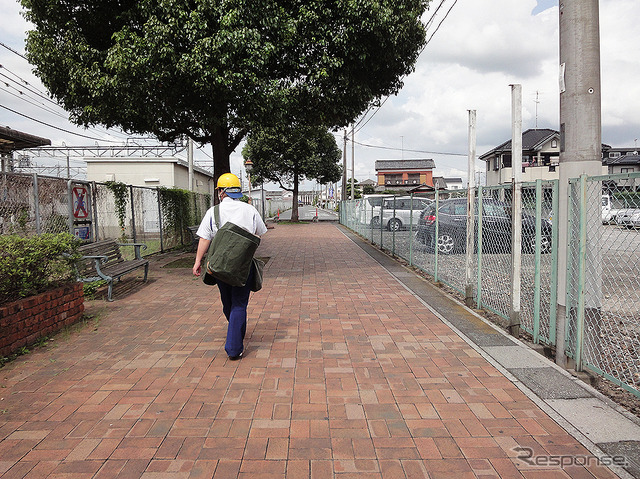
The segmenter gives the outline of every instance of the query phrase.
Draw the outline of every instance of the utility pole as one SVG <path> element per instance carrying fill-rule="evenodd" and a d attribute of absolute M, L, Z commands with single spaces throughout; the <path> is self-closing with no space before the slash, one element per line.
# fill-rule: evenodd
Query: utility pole
<path fill-rule="evenodd" d="M 354 176 L 355 172 L 354 167 L 354 133 L 355 125 L 353 125 L 351 132 L 352 155 L 351 156 L 351 193 L 350 198 L 352 201 L 355 197 L 354 188 Z"/>
<path fill-rule="evenodd" d="M 188 136 L 188 147 L 187 151 L 188 163 L 188 175 L 189 191 L 194 191 L 194 170 L 193 165 L 194 167 L 193 150 L 193 140 Z"/>
<path fill-rule="evenodd" d="M 509 324 L 509 331 L 512 336 L 519 337 L 521 316 L 521 259 L 522 237 L 522 88 L 520 84 L 511 85 L 512 93 L 512 143 L 511 147 L 512 159 L 512 240 L 511 248 L 512 270 L 512 301 Z"/>
<path fill-rule="evenodd" d="M 342 187 L 342 191 L 341 200 L 347 200 L 347 129 L 344 130 L 343 153 L 343 166 Z"/>
<path fill-rule="evenodd" d="M 475 236 L 475 208 L 476 204 L 475 195 L 475 167 L 476 145 L 476 110 L 469 110 L 469 142 L 468 165 L 467 224 L 466 251 L 465 292 L 465 304 L 469 307 L 473 307 L 473 291 L 472 262 L 474 250 Z"/>
<path fill-rule="evenodd" d="M 599 23 L 599 0 L 561 0 L 559 10 L 560 70 L 560 137 L 559 182 L 560 207 L 558 214 L 559 253 L 558 258 L 558 295 L 556 333 L 556 363 L 564 367 L 568 364 L 565 352 L 565 334 L 567 320 L 575 321 L 574 313 L 570 315 L 566 304 L 568 227 L 569 210 L 568 199 L 569 187 L 568 180 L 583 175 L 600 175 L 602 170 L 600 54 Z M 583 271 L 589 271 L 587 278 L 600 278 L 601 263 L 598 257 L 600 228 L 586 231 L 585 264 Z M 588 280 L 584 290 L 585 310 L 599 311 L 601 303 L 601 287 Z M 601 190 L 592 186 L 581 201 L 588 211 L 599 212 Z M 597 313 L 591 321 L 598 322 Z"/>

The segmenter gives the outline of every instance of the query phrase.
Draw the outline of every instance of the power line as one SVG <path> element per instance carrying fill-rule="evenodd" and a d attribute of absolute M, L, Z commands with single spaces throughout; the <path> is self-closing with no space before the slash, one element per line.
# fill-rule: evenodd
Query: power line
<path fill-rule="evenodd" d="M 60 117 L 66 120 L 67 118 L 59 112 L 57 112 L 43 104 L 42 102 L 37 103 L 37 100 L 11 85 L 5 83 L 6 87 L 15 89 L 19 93 L 17 94 L 12 92 L 4 88 L 0 84 L 0 89 L 11 95 L 36 107 L 55 115 Z"/>
<path fill-rule="evenodd" d="M 17 55 L 26 60 L 28 59 L 23 55 L 7 45 L 2 42 L 0 42 L 0 46 L 1 46 L 12 52 Z"/>
<path fill-rule="evenodd" d="M 0 75 L 15 83 L 19 84 L 26 89 L 32 93 L 53 104 L 59 107 L 61 106 L 55 101 L 41 92 L 35 87 L 15 73 L 7 68 L 3 65 L 0 65 L 0 68 L 5 70 L 12 75 L 16 77 L 19 81 L 15 80 L 4 74 L 0 73 Z"/>
<path fill-rule="evenodd" d="M 469 155 L 458 153 L 444 152 L 440 152 L 423 150 L 403 149 L 391 147 L 380 146 L 367 144 L 354 141 L 354 144 L 365 147 L 379 149 L 397 151 L 402 151 L 416 153 L 421 153 L 437 155 L 466 157 Z"/>
<path fill-rule="evenodd" d="M 108 140 L 89 136 L 73 132 L 50 124 L 34 118 L 0 104 L 0 107 L 19 115 L 26 118 L 54 129 L 62 131 L 66 133 L 98 141 L 110 142 L 115 143 L 119 143 L 119 141 L 113 140 Z"/>
<path fill-rule="evenodd" d="M 430 42 L 448 16 L 451 11 L 456 4 L 458 0 L 454 0 L 453 3 L 445 15 L 441 20 L 434 31 L 420 51 L 419 56 Z M 436 15 L 446 0 L 442 0 L 434 12 L 425 26 L 425 33 L 433 21 Z M 358 133 L 376 114 L 381 108 L 390 96 L 387 96 L 380 106 L 376 109 L 368 120 L 359 129 L 354 132 Z M 355 128 L 366 116 L 371 109 L 370 107 L 361 120 L 352 128 Z"/>

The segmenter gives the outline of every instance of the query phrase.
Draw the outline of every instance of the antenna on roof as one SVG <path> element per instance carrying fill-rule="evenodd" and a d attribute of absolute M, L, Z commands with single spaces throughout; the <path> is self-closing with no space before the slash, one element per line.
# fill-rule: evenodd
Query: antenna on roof
<path fill-rule="evenodd" d="M 536 99 L 534 100 L 535 106 L 535 129 L 539 128 L 538 127 L 538 104 L 540 103 L 539 98 L 539 91 L 536 91 Z"/>

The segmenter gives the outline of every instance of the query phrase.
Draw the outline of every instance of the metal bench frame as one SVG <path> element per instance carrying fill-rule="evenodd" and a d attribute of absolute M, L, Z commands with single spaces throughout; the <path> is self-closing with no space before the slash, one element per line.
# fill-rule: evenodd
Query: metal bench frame
<path fill-rule="evenodd" d="M 148 275 L 149 261 L 141 257 L 141 250 L 145 250 L 148 247 L 142 243 L 118 243 L 114 240 L 104 240 L 84 245 L 79 248 L 79 253 L 89 253 L 82 256 L 82 260 L 85 260 L 85 268 L 78 278 L 79 281 L 88 282 L 103 280 L 108 283 L 108 301 L 113 301 L 112 296 L 113 283 L 124 275 L 144 266 L 144 282 L 147 281 Z M 120 252 L 120 246 L 133 246 L 135 249 L 135 259 L 131 260 L 124 260 Z M 90 276 L 87 274 L 94 271 L 98 276 Z"/>

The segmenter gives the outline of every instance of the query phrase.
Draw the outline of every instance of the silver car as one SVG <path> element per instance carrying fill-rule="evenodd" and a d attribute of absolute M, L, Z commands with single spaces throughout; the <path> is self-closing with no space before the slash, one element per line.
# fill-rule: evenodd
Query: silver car
<path fill-rule="evenodd" d="M 417 225 L 419 216 L 421 211 L 434 201 L 427 198 L 404 196 L 402 197 L 395 197 L 384 199 L 382 206 L 382 215 L 384 227 L 391 231 L 397 231 L 404 228 L 408 228 L 411 223 L 411 215 L 413 210 L 413 225 Z M 373 218 L 372 224 L 380 228 L 379 216 Z"/>

